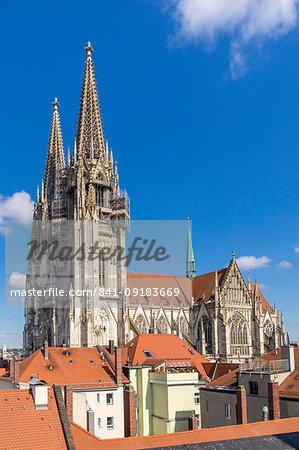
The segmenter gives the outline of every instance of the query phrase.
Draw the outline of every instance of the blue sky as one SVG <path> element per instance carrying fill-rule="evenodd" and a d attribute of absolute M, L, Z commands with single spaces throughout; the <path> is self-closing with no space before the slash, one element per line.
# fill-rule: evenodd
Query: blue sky
<path fill-rule="evenodd" d="M 266 0 L 245 1 L 241 10 L 236 0 L 232 0 L 228 9 L 223 0 L 206 2 L 202 0 L 147 1 L 141 0 L 107 2 L 92 0 L 86 5 L 78 1 L 54 1 L 50 2 L 14 2 L 11 8 L 8 2 L 2 5 L 1 44 L 1 138 L 0 221 L 6 217 L 24 214 L 29 202 L 24 196 L 14 203 L 10 197 L 23 190 L 34 199 L 43 174 L 49 133 L 53 98 L 58 96 L 64 144 L 73 148 L 85 54 L 84 47 L 88 40 L 92 41 L 105 136 L 109 140 L 119 164 L 120 183 L 130 194 L 132 219 L 185 219 L 190 216 L 193 222 L 194 249 L 198 274 L 228 265 L 233 249 L 239 258 L 253 256 L 242 261 L 244 275 L 251 264 L 251 277 L 258 280 L 267 299 L 284 310 L 286 326 L 293 340 L 299 340 L 299 249 L 299 183 L 299 38 L 297 0 L 272 0 L 270 11 Z M 19 344 L 23 323 L 23 312 L 5 308 L 2 297 L 0 324 L 0 343 Z"/>

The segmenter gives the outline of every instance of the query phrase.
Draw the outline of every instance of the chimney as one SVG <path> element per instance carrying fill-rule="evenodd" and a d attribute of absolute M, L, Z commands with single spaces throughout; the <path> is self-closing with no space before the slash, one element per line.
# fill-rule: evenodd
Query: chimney
<path fill-rule="evenodd" d="M 247 422 L 247 410 L 246 395 L 246 391 L 244 387 L 245 386 L 239 385 L 237 388 L 237 407 L 236 405 L 237 413 L 237 424 L 246 424 Z"/>
<path fill-rule="evenodd" d="M 48 352 L 48 343 L 46 340 L 44 343 L 44 356 L 45 360 L 48 360 L 49 353 Z"/>
<path fill-rule="evenodd" d="M 192 415 L 193 416 L 188 417 L 188 430 L 197 430 L 198 428 L 198 419 L 195 415 L 193 410 Z"/>
<path fill-rule="evenodd" d="M 93 434 L 94 434 L 94 411 L 90 410 L 92 409 L 90 407 L 89 410 L 87 412 L 87 431 L 88 431 Z"/>
<path fill-rule="evenodd" d="M 30 388 L 31 390 L 35 405 L 36 410 L 43 410 L 48 409 L 48 386 L 44 384 L 44 383 L 37 379 L 32 379 L 29 383 Z"/>
<path fill-rule="evenodd" d="M 270 381 L 268 383 L 268 395 L 269 415 L 269 420 L 273 420 L 280 419 L 280 404 L 278 386 L 278 382 Z"/>
<path fill-rule="evenodd" d="M 285 345 L 281 347 L 281 359 L 284 360 L 288 360 L 289 364 L 289 369 L 292 373 L 295 369 L 294 348 L 294 347 L 289 345 Z"/>
<path fill-rule="evenodd" d="M 64 398 L 67 414 L 68 418 L 71 420 L 73 420 L 73 390 L 71 385 L 67 385 L 65 386 L 64 387 Z"/>
<path fill-rule="evenodd" d="M 109 352 L 111 355 L 112 357 L 114 354 L 114 340 L 109 340 Z"/>
<path fill-rule="evenodd" d="M 14 361 L 14 367 L 13 380 L 16 385 L 19 381 L 19 366 L 20 362 L 15 360 Z"/>
<path fill-rule="evenodd" d="M 268 408 L 267 406 L 263 406 L 262 409 L 262 421 L 268 421 Z"/>
<path fill-rule="evenodd" d="M 124 423 L 125 437 L 137 437 L 137 404 L 136 393 L 132 385 L 126 385 L 124 388 Z"/>
<path fill-rule="evenodd" d="M 115 347 L 115 374 L 116 384 L 122 384 L 122 348 L 120 347 Z"/>

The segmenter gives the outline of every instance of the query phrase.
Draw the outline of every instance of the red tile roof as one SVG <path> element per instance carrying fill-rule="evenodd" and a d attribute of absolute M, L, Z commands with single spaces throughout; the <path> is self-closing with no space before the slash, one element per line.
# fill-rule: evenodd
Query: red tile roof
<path fill-rule="evenodd" d="M 245 424 L 206 429 L 202 429 L 191 431 L 178 432 L 169 434 L 130 438 L 108 439 L 102 440 L 98 439 L 98 447 L 77 446 L 77 450 L 95 449 L 116 450 L 133 450 L 148 449 L 193 444 L 223 441 L 254 437 L 259 436 L 271 436 L 289 433 L 297 433 L 299 430 L 299 417 L 295 417 L 285 419 L 275 420 Z"/>
<path fill-rule="evenodd" d="M 52 389 L 48 390 L 48 410 L 36 410 L 33 398 L 28 389 L 25 390 L 0 390 L 0 435 L 1 433 L 0 446 L 1 449 L 28 449 L 32 450 L 41 448 L 57 450 L 58 449 L 67 449 L 57 407 Z"/>
<path fill-rule="evenodd" d="M 49 347 L 49 356 L 47 361 L 44 357 L 44 352 L 41 348 L 20 363 L 19 370 L 19 381 L 26 383 L 30 382 L 30 377 L 38 378 L 46 381 L 49 386 L 53 385 L 54 383 L 66 385 L 67 384 L 93 384 L 97 385 L 101 382 L 101 386 L 115 386 L 115 382 L 111 377 L 115 375 L 106 359 L 102 359 L 101 355 L 97 348 L 87 348 L 89 347 L 79 348 Z"/>
<path fill-rule="evenodd" d="M 209 301 L 214 301 L 215 276 L 215 272 L 211 272 L 195 277 L 192 284 L 192 289 L 193 293 L 194 303 L 195 304 L 203 302 L 205 303 Z M 218 282 L 220 286 L 225 277 L 227 271 L 227 267 L 218 271 Z"/>
<path fill-rule="evenodd" d="M 280 386 L 279 389 L 279 395 L 282 397 L 298 399 L 299 401 L 299 369 L 297 369 L 291 373 Z"/>
<path fill-rule="evenodd" d="M 206 387 L 209 388 L 213 388 L 217 386 L 229 387 L 233 387 L 237 386 L 237 374 L 240 368 L 236 368 L 230 372 L 228 372 L 210 382 Z"/>
<path fill-rule="evenodd" d="M 92 450 L 101 448 L 105 448 L 105 444 L 106 440 L 104 441 L 98 438 L 97 437 L 75 423 L 71 421 L 70 420 L 70 425 L 71 429 L 74 439 L 75 445 L 77 450 Z"/>
<path fill-rule="evenodd" d="M 127 287 L 131 290 L 130 301 L 132 303 L 151 304 L 157 304 L 163 306 L 190 306 L 192 294 L 192 283 L 188 278 L 184 277 L 165 275 L 141 273 L 137 272 L 127 272 Z M 146 293 L 146 289 L 151 289 L 153 295 L 145 296 L 141 295 L 143 292 Z M 174 293 L 174 289 L 179 289 L 179 296 L 171 295 L 171 292 Z M 154 291 L 155 287 L 159 291 L 155 291 L 160 295 L 155 295 Z M 134 295 L 134 287 L 138 295 Z M 167 293 L 168 289 L 170 290 L 168 296 Z M 164 296 L 163 290 L 166 292 Z"/>
<path fill-rule="evenodd" d="M 197 369 L 199 373 L 203 376 L 207 375 L 202 364 L 208 362 L 208 360 L 176 335 L 172 334 L 140 334 L 127 343 L 125 347 L 127 350 L 129 359 L 133 365 L 141 365 L 146 362 L 148 365 L 151 359 L 157 363 L 157 360 L 173 361 L 177 360 L 181 362 L 184 361 L 189 367 L 189 364 Z M 143 351 L 150 351 L 153 358 L 149 358 Z"/>
<path fill-rule="evenodd" d="M 263 354 L 260 358 L 266 360 L 281 360 L 281 347 L 278 348 L 273 350 L 267 353 Z M 294 354 L 295 364 L 295 368 L 299 369 L 299 347 L 294 347 Z"/>
<path fill-rule="evenodd" d="M 204 368 L 206 371 L 209 378 L 214 380 L 219 378 L 228 373 L 238 368 L 240 366 L 237 364 L 216 362 L 212 363 L 208 362 L 210 363 L 203 363 Z"/>
<path fill-rule="evenodd" d="M 257 289 L 258 293 L 261 299 L 262 305 L 262 310 L 265 311 L 270 311 L 268 312 L 273 313 L 274 312 L 272 308 L 267 301 L 259 289 L 258 287 Z M 256 286 L 256 284 L 251 284 L 251 289 L 254 293 L 255 292 Z M 247 282 L 247 287 L 249 287 L 248 283 Z"/>

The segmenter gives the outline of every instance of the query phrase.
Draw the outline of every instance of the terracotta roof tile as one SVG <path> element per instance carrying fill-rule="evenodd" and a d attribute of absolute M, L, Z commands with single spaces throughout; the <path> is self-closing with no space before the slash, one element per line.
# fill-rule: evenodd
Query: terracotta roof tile
<path fill-rule="evenodd" d="M 265 311 L 269 311 L 271 313 L 275 312 L 273 310 L 267 301 L 264 296 L 258 288 L 258 293 L 261 298 L 262 306 L 262 310 Z M 251 290 L 254 292 L 256 288 L 256 284 L 251 284 Z M 248 284 L 247 282 L 247 286 L 248 288 Z"/>
<path fill-rule="evenodd" d="M 19 380 L 27 384 L 32 376 L 46 381 L 49 386 L 55 383 L 62 384 L 98 384 L 110 386 L 116 385 L 113 379 L 114 373 L 105 359 L 102 359 L 99 351 L 95 347 L 89 348 L 88 347 L 80 348 L 49 347 L 49 356 L 48 360 L 45 359 L 43 349 L 38 350 L 20 363 L 19 374 L 20 372 Z"/>
<path fill-rule="evenodd" d="M 206 302 L 214 300 L 215 276 L 215 272 L 211 272 L 195 277 L 192 284 L 192 289 L 194 301 L 194 305 L 202 302 L 206 303 Z M 218 271 L 218 282 L 220 286 L 226 274 L 227 268 L 225 268 Z"/>
<path fill-rule="evenodd" d="M 279 394 L 281 397 L 294 398 L 299 399 L 299 369 L 297 369 L 291 373 L 280 386 L 279 389 Z"/>
<path fill-rule="evenodd" d="M 159 448 L 191 444 L 214 442 L 239 439 L 260 436 L 271 436 L 288 433 L 298 433 L 299 429 L 299 417 L 292 418 L 245 424 L 206 429 L 202 429 L 191 431 L 178 432 L 169 434 L 142 437 L 102 440 L 98 439 L 98 447 L 90 447 L 91 449 L 95 448 L 109 450 L 133 450 Z M 80 450 L 84 450 L 89 447 L 76 447 Z"/>
<path fill-rule="evenodd" d="M 57 449 L 67 449 L 62 428 L 56 403 L 52 389 L 48 389 L 48 410 L 36 410 L 32 395 L 28 390 L 0 390 L 0 431 L 1 435 L 0 446 L 1 449 L 39 449 L 44 448 L 56 450 Z"/>
<path fill-rule="evenodd" d="M 141 273 L 137 272 L 127 272 L 127 287 L 131 290 L 130 301 L 131 303 L 151 304 L 155 304 L 167 306 L 190 306 L 192 294 L 192 283 L 188 278 L 184 277 L 165 275 Z M 175 288 L 179 290 L 178 296 L 172 295 L 166 295 L 168 288 L 173 292 Z M 153 295 L 149 296 L 142 296 L 142 292 L 146 293 L 146 289 L 151 289 Z M 160 295 L 162 289 L 165 291 L 165 295 Z M 134 287 L 138 295 L 134 296 Z M 159 295 L 155 295 L 155 292 L 157 292 Z M 158 291 L 154 291 L 155 287 Z"/>
<path fill-rule="evenodd" d="M 149 351 L 155 361 L 160 360 L 173 361 L 177 360 L 186 362 L 186 366 L 190 364 L 193 368 L 194 366 L 202 376 L 207 376 L 206 372 L 202 364 L 209 361 L 205 358 L 193 348 L 174 334 L 140 334 L 127 343 L 125 347 L 128 353 L 129 359 L 133 365 L 142 365 L 146 361 L 148 365 L 150 358 L 144 351 Z"/>
<path fill-rule="evenodd" d="M 97 437 L 75 423 L 71 421 L 70 422 L 71 429 L 74 439 L 75 445 L 77 450 L 91 450 L 95 449 L 104 448 L 104 443 L 106 440 L 104 441 L 98 438 Z"/>

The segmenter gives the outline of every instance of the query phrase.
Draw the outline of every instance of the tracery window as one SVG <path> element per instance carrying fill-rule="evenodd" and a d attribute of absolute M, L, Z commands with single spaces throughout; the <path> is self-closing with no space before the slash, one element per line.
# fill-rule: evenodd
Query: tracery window
<path fill-rule="evenodd" d="M 269 319 L 267 319 L 264 325 L 264 343 L 265 349 L 264 349 L 266 352 L 272 350 L 270 349 L 274 348 L 273 329 L 273 325 Z"/>
<path fill-rule="evenodd" d="M 205 315 L 200 319 L 199 323 L 198 332 L 198 336 L 200 343 L 201 348 L 201 352 L 206 353 L 212 353 L 212 325 L 211 321 L 207 315 Z"/>
<path fill-rule="evenodd" d="M 180 332 L 184 334 L 184 335 L 188 335 L 188 325 L 185 318 L 183 317 L 181 317 L 179 321 L 179 326 Z"/>
<path fill-rule="evenodd" d="M 157 325 L 160 332 L 164 334 L 167 334 L 168 330 L 167 324 L 166 320 L 164 316 L 160 316 L 160 317 L 157 322 Z"/>
<path fill-rule="evenodd" d="M 103 308 L 101 308 L 96 315 L 96 322 L 94 328 L 94 334 L 98 337 L 98 341 L 100 345 L 104 345 L 108 344 L 110 323 L 109 316 L 108 312 Z"/>
<path fill-rule="evenodd" d="M 245 318 L 240 315 L 234 314 L 231 319 L 231 329 L 230 333 L 231 339 L 231 345 L 246 345 L 248 344 L 248 340 L 247 325 Z"/>
<path fill-rule="evenodd" d="M 139 314 L 136 319 L 135 322 L 135 324 L 140 333 L 146 334 L 147 333 L 147 329 L 146 322 L 144 318 L 141 314 Z"/>

